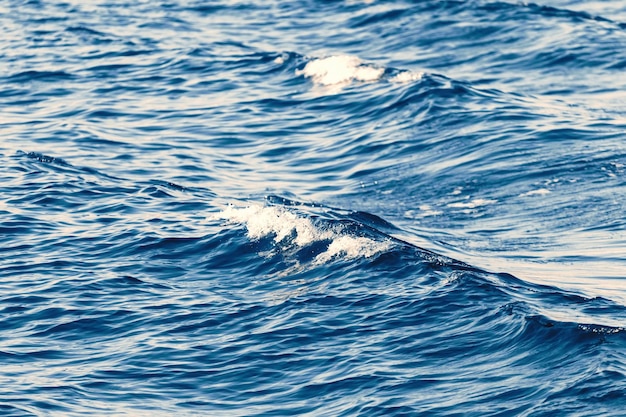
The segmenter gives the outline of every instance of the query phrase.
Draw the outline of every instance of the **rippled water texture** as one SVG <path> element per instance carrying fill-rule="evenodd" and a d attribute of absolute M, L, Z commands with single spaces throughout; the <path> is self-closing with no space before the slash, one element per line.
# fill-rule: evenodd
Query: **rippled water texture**
<path fill-rule="evenodd" d="M 274 415 L 390 416 L 427 415 L 620 416 L 626 408 L 626 8 L 621 1 L 524 3 L 477 1 L 244 1 L 56 2 L 7 0 L 0 5 L 0 297 L 0 414 L 4 416 L 225 416 Z"/>

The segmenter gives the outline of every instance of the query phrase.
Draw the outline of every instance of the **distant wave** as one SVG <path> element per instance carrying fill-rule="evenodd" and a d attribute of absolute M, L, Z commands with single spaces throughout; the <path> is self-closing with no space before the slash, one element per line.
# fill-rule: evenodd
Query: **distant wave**
<path fill-rule="evenodd" d="M 423 72 L 413 72 L 405 70 L 397 70 L 381 68 L 374 65 L 364 63 L 358 57 L 345 55 L 337 55 L 324 58 L 310 59 L 302 69 L 297 69 L 295 73 L 312 79 L 313 82 L 324 86 L 344 86 L 354 81 L 367 82 L 379 81 L 384 78 L 391 82 L 405 83 L 419 80 L 423 77 Z"/>

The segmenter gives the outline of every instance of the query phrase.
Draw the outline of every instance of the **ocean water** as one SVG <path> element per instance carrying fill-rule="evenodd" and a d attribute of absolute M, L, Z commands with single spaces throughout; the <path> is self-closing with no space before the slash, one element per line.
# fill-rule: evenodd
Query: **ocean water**
<path fill-rule="evenodd" d="M 22 1 L 0 2 L 0 412 L 2 416 L 618 416 L 626 414 L 626 8 L 622 1 L 557 0 L 533 3 L 506 1 L 226 1 Z"/>

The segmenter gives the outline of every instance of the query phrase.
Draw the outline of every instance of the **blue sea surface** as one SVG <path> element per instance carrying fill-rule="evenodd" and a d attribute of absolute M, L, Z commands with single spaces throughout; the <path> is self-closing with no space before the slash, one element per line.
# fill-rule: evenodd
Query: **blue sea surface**
<path fill-rule="evenodd" d="M 0 416 L 621 416 L 626 414 L 626 5 L 621 1 L 554 0 L 541 3 L 504 1 L 302 0 L 2 1 L 0 7 Z"/>

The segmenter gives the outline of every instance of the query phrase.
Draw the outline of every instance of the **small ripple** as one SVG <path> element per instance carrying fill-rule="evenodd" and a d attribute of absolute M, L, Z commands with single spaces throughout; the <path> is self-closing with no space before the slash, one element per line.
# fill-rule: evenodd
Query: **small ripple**
<path fill-rule="evenodd" d="M 33 81 L 52 82 L 58 82 L 75 79 L 77 77 L 70 73 L 63 71 L 44 71 L 28 70 L 11 75 L 6 78 L 6 82 L 13 83 L 25 83 Z"/>

